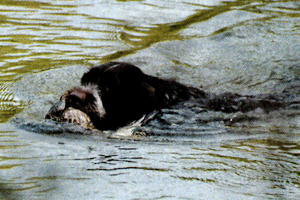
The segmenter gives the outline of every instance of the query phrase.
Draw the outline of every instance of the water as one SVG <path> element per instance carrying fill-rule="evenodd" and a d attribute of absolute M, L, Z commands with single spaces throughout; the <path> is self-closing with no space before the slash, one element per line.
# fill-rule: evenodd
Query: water
<path fill-rule="evenodd" d="M 0 46 L 0 195 L 2 199 L 298 199 L 300 195 L 299 155 L 300 151 L 299 79 L 300 53 L 300 5 L 297 0 L 267 1 L 167 1 L 57 1 L 53 0 L 21 1 L 6 0 L 0 2 Z M 87 134 L 77 127 L 66 127 L 47 122 L 43 118 L 47 110 L 66 89 L 78 84 L 81 75 L 90 66 L 112 60 L 127 61 L 140 66 L 144 72 L 164 78 L 173 78 L 181 82 L 215 93 L 227 91 L 245 94 L 282 94 L 292 106 L 266 114 L 260 109 L 247 113 L 202 112 L 201 108 L 165 110 L 164 123 L 155 121 L 146 127 L 151 135 L 144 138 L 111 138 L 102 133 Z"/>

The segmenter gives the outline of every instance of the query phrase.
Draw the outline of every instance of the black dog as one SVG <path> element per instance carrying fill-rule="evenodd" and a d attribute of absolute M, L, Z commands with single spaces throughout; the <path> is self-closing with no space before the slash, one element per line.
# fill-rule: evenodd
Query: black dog
<path fill-rule="evenodd" d="M 144 74 L 140 69 L 133 65 L 125 63 L 115 62 L 111 62 L 90 69 L 87 73 L 84 74 L 81 80 L 81 86 L 71 89 L 62 96 L 59 103 L 52 107 L 46 116 L 46 118 L 56 119 L 61 116 L 64 111 L 70 107 L 80 110 L 87 114 L 95 127 L 100 130 L 115 129 L 126 125 L 131 122 L 139 119 L 153 111 L 169 107 L 183 101 L 186 101 L 192 98 L 201 98 L 205 96 L 204 92 L 196 88 L 186 86 L 177 82 L 170 80 L 163 80 L 159 78 Z"/>
<path fill-rule="evenodd" d="M 168 108 L 181 102 L 192 100 L 197 101 L 201 107 L 225 112 L 248 111 L 260 107 L 269 110 L 284 104 L 271 96 L 260 98 L 229 93 L 218 95 L 209 94 L 199 89 L 193 87 L 189 87 L 172 80 L 165 80 L 152 76 L 144 74 L 140 69 L 133 65 L 127 63 L 115 62 L 111 62 L 90 69 L 87 73 L 84 74 L 81 80 L 81 86 L 72 89 L 68 91 L 61 97 L 60 102 L 54 105 L 45 117 L 56 120 L 61 117 L 67 109 L 72 108 L 82 111 L 89 117 L 95 128 L 102 130 L 113 130 L 131 123 L 154 111 L 158 111 L 163 108 Z"/>

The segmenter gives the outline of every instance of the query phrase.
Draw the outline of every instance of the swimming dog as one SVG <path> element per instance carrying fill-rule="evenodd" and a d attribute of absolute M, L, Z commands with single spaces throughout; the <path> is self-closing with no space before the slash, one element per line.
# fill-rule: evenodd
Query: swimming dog
<path fill-rule="evenodd" d="M 271 95 L 261 97 L 257 96 L 243 96 L 238 94 L 228 93 L 217 95 L 207 93 L 200 89 L 184 85 L 173 80 L 166 80 L 143 73 L 139 68 L 129 63 L 117 62 L 111 62 L 109 63 L 100 65 L 92 68 L 82 76 L 80 86 L 71 89 L 61 96 L 60 101 L 52 106 L 45 118 L 57 121 L 67 121 L 85 126 L 93 125 L 96 129 L 103 130 L 114 130 L 127 125 L 144 117 L 151 114 L 164 108 L 169 108 L 182 102 L 192 100 L 197 102 L 201 107 L 217 111 L 227 112 L 234 112 L 239 111 L 246 112 L 260 107 L 268 112 L 285 104 Z"/>
<path fill-rule="evenodd" d="M 205 93 L 201 90 L 193 87 L 186 86 L 173 80 L 165 80 L 145 74 L 137 67 L 128 63 L 114 62 L 100 65 L 92 68 L 82 76 L 80 86 L 68 90 L 65 94 L 61 96 L 60 101 L 53 106 L 45 117 L 57 121 L 64 121 L 65 112 L 71 108 L 81 111 L 87 115 L 96 129 L 103 130 L 113 130 L 131 123 L 154 111 L 157 111 L 163 108 L 167 108 L 180 102 L 188 100 L 205 97 Z M 81 119 L 71 120 L 81 124 Z M 75 115 L 81 115 L 77 111 Z M 86 118 L 84 115 L 82 118 Z"/>

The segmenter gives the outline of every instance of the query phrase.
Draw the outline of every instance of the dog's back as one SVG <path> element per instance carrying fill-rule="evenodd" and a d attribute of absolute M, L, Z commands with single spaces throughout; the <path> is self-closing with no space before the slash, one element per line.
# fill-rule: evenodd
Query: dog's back
<path fill-rule="evenodd" d="M 177 82 L 169 80 L 165 80 L 152 76 L 144 74 L 139 68 L 133 65 L 125 63 L 113 62 L 95 67 L 83 75 L 81 80 L 81 84 L 87 86 L 96 84 L 98 87 L 102 102 L 107 114 L 106 116 L 107 122 L 124 125 L 132 121 L 140 118 L 144 115 L 149 113 L 152 111 L 168 107 L 178 103 L 181 101 L 185 101 L 196 95 L 202 95 L 205 93 L 195 88 L 191 88 Z"/>

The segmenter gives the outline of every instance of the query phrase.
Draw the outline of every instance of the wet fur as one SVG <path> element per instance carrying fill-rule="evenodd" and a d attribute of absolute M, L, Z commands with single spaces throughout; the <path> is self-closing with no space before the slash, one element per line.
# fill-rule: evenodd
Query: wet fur
<path fill-rule="evenodd" d="M 235 112 L 239 111 L 246 112 L 260 107 L 268 111 L 284 105 L 281 101 L 271 96 L 242 96 L 237 94 L 229 93 L 218 95 L 208 93 L 196 88 L 187 86 L 172 80 L 165 80 L 145 74 L 137 67 L 127 63 L 111 62 L 92 68 L 84 74 L 81 80 L 81 86 L 69 90 L 61 97 L 60 101 L 62 105 L 57 104 L 52 107 L 45 118 L 55 119 L 61 117 L 65 110 L 71 107 L 79 110 L 87 114 L 95 128 L 101 130 L 105 130 L 109 129 L 114 130 L 126 125 L 141 118 L 146 115 L 164 108 L 168 108 L 181 102 L 191 100 L 197 102 L 201 107 L 218 111 L 227 112 Z"/>

